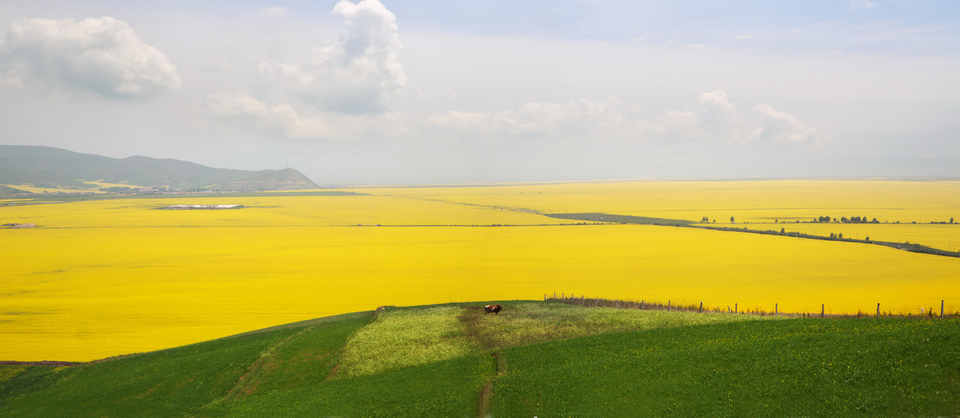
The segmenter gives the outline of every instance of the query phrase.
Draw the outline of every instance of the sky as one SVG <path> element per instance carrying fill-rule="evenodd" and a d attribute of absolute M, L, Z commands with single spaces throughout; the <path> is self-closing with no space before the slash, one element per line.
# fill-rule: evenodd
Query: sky
<path fill-rule="evenodd" d="M 960 2 L 916 0 L 752 1 L 747 0 L 591 1 L 340 0 L 232 1 L 7 0 L 0 8 L 0 144 L 49 146 L 119 158 L 135 155 L 181 159 L 215 167 L 257 170 L 295 167 L 319 184 L 393 183 L 445 183 L 641 179 L 836 177 L 960 177 Z"/>

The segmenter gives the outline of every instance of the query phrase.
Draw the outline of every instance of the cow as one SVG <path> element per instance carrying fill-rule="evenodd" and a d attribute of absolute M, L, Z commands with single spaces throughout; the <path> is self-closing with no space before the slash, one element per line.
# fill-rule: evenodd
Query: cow
<path fill-rule="evenodd" d="M 494 313 L 496 316 L 503 309 L 502 305 L 487 305 L 484 307 L 485 311 L 485 315 L 490 313 Z"/>

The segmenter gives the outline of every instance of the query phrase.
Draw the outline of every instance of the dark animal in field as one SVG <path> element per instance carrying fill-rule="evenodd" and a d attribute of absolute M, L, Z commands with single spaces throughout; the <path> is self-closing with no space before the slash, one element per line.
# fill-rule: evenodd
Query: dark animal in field
<path fill-rule="evenodd" d="M 502 305 L 487 305 L 484 307 L 485 311 L 485 315 L 490 313 L 494 313 L 496 316 L 502 309 Z"/>

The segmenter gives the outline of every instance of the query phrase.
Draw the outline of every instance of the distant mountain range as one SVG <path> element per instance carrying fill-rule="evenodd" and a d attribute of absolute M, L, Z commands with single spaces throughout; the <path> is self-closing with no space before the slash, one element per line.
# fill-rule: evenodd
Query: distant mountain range
<path fill-rule="evenodd" d="M 119 159 L 90 154 L 79 153 L 53 147 L 0 145 L 0 185 L 34 185 L 41 187 L 76 189 L 89 189 L 94 186 L 83 181 L 92 181 L 137 186 L 187 190 L 252 191 L 293 190 L 319 188 L 314 182 L 295 169 L 269 170 L 254 171 L 212 168 L 185 161 L 170 159 L 158 159 L 141 156 L 135 156 Z"/>

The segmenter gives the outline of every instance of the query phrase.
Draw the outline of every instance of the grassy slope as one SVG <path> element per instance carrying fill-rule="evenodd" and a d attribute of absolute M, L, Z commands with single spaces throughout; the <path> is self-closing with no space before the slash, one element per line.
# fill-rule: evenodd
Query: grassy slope
<path fill-rule="evenodd" d="M 0 414 L 7 416 L 108 416 L 175 415 L 196 412 L 231 389 L 259 354 L 281 339 L 295 332 L 293 328 L 232 339 L 221 340 L 79 367 L 51 369 L 40 366 L 31 368 L 32 376 L 21 375 L 4 383 L 0 395 Z"/>
<path fill-rule="evenodd" d="M 494 416 L 616 415 L 845 415 L 857 412 L 872 415 L 958 415 L 960 405 L 960 321 L 887 319 L 742 321 L 750 316 L 584 308 L 559 304 L 507 302 L 500 316 L 483 315 L 481 303 L 442 306 L 388 309 L 371 324 L 371 315 L 362 313 L 297 324 L 189 346 L 78 367 L 0 366 L 0 416 L 96 415 L 101 416 L 169 415 L 230 416 L 294 415 L 391 416 L 473 416 L 490 411 Z M 467 337 L 477 342 L 458 349 L 456 356 L 424 363 L 420 357 L 396 357 L 388 368 L 370 369 L 382 353 L 412 351 L 435 345 L 448 345 Z M 341 362 L 352 348 L 369 354 Z M 423 314 L 424 326 L 411 326 L 418 316 Z"/>
<path fill-rule="evenodd" d="M 504 350 L 508 372 L 496 380 L 492 409 L 502 416 L 639 416 L 662 415 L 701 416 L 830 416 L 855 414 L 896 416 L 913 415 L 956 416 L 960 411 L 960 320 L 851 319 L 823 320 L 797 319 L 787 321 L 753 322 L 611 334 L 515 348 Z"/>
<path fill-rule="evenodd" d="M 415 367 L 409 367 L 361 377 L 333 380 L 320 385 L 305 385 L 291 391 L 264 396 L 248 398 L 230 405 L 231 415 L 259 417 L 269 415 L 321 416 L 356 416 L 360 417 L 385 416 L 476 416 L 477 398 L 483 383 L 492 375 L 494 367 L 490 356 L 474 355 L 467 357 L 457 358 Z"/>
<path fill-rule="evenodd" d="M 226 402 L 251 392 L 274 389 L 290 384 L 290 373 L 295 373 L 306 382 L 320 380 L 292 367 L 292 363 L 302 361 L 333 365 L 336 353 L 350 334 L 369 322 L 371 315 L 361 313 L 283 327 L 166 350 L 75 367 L 29 366 L 20 374 L 0 372 L 7 379 L 0 382 L 0 416 L 115 416 L 222 415 L 227 412 Z M 273 366 L 284 362 L 286 367 L 279 371 Z M 24 366 L 0 366 L 9 369 L 24 369 Z M 303 360 L 296 355 L 310 356 Z"/>

